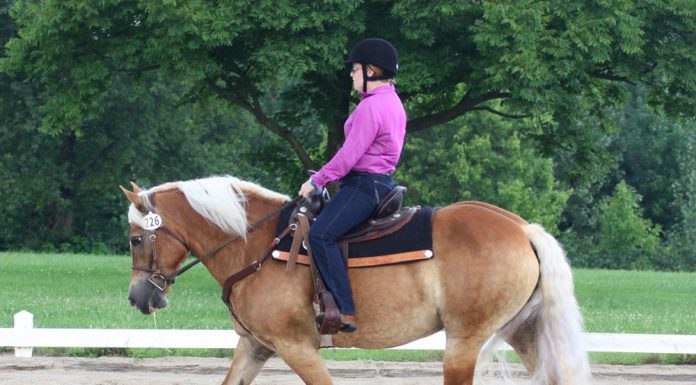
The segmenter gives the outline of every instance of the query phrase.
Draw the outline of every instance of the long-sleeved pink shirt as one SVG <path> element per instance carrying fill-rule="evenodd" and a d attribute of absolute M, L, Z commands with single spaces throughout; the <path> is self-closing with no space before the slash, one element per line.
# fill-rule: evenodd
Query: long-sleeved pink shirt
<path fill-rule="evenodd" d="M 345 140 L 343 145 L 329 162 L 325 165 L 315 174 L 311 178 L 318 187 L 337 181 L 352 171 L 386 174 L 393 172 L 399 160 L 404 141 L 406 126 L 406 113 L 393 85 L 389 84 L 377 88 L 367 93 L 361 93 L 362 99 L 348 118 L 344 125 Z"/>

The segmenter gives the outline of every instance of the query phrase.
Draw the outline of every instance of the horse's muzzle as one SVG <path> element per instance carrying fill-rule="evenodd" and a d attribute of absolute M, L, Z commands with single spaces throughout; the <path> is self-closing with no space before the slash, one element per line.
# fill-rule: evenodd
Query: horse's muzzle
<path fill-rule="evenodd" d="M 163 291 L 156 287 L 146 279 L 141 279 L 136 282 L 131 284 L 128 297 L 130 304 L 142 312 L 142 313 L 147 315 L 152 313 L 167 306 L 168 302 Z"/>

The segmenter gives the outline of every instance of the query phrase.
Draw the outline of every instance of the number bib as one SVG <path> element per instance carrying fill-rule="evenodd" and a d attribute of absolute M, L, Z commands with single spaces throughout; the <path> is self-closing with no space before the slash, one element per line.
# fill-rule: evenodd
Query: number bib
<path fill-rule="evenodd" d="M 159 228 L 162 227 L 163 223 L 161 216 L 155 213 L 149 212 L 148 214 L 144 216 L 143 221 L 145 231 L 146 230 L 154 230 Z"/>

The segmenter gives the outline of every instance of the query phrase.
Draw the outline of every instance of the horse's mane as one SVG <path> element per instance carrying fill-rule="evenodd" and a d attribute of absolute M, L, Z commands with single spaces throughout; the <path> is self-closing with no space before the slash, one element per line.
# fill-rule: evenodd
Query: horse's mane
<path fill-rule="evenodd" d="M 248 224 L 245 205 L 247 197 L 252 195 L 265 199 L 281 202 L 287 201 L 289 197 L 264 188 L 254 183 L 243 181 L 229 175 L 227 176 L 218 176 L 163 184 L 141 192 L 140 194 L 146 207 L 151 210 L 152 206 L 149 200 L 150 193 L 177 188 L 182 192 L 193 209 L 207 220 L 221 228 L 225 232 L 246 238 Z M 142 222 L 142 214 L 137 215 L 132 205 L 129 214 L 129 220 L 133 223 Z"/>

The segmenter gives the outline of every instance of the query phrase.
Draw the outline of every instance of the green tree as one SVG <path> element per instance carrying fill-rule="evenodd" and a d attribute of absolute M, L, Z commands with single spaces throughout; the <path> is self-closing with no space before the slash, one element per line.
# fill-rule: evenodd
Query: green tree
<path fill-rule="evenodd" d="M 162 79 L 183 79 L 182 101 L 197 101 L 213 94 L 250 112 L 261 124 L 288 144 L 306 170 L 334 153 L 342 138 L 342 124 L 350 108 L 349 81 L 343 62 L 349 46 L 365 36 L 382 36 L 394 42 L 401 52 L 400 91 L 410 111 L 409 129 L 415 133 L 473 111 L 484 111 L 505 116 L 532 116 L 543 130 L 538 139 L 547 154 L 570 144 L 578 150 L 565 152 L 576 164 L 584 161 L 585 148 L 597 148 L 585 132 L 555 123 L 572 115 L 601 114 L 605 107 L 624 100 L 626 83 L 642 83 L 648 88 L 651 102 L 677 114 L 694 115 L 696 81 L 694 44 L 696 21 L 691 2 L 668 2 L 616 0 L 598 3 L 590 0 L 569 2 L 543 1 L 428 2 L 405 0 L 392 2 L 316 1 L 278 2 L 274 1 L 188 2 L 46 0 L 38 2 L 16 1 L 12 15 L 22 29 L 8 44 L 8 55 L 0 63 L 2 71 L 25 74 L 41 97 L 42 128 L 47 132 L 80 131 L 100 114 L 99 102 L 121 73 L 137 76 L 145 72 L 158 72 Z M 304 144 L 320 130 L 325 130 L 323 153 L 313 157 Z"/>
<path fill-rule="evenodd" d="M 673 183 L 680 180 L 689 171 L 679 167 L 679 162 L 685 151 L 684 143 L 693 127 L 649 109 L 645 102 L 642 90 L 634 88 L 629 102 L 622 108 L 614 112 L 620 131 L 611 145 L 610 151 L 621 156 L 618 172 L 614 177 L 615 180 L 625 179 L 628 184 L 634 187 L 643 198 L 641 204 L 645 211 L 645 215 L 665 229 L 670 229 L 680 221 L 680 209 Z"/>
<path fill-rule="evenodd" d="M 37 132 L 32 125 L 36 121 L 24 120 L 20 115 L 30 110 L 21 103 L 13 106 L 23 107 L 12 113 L 6 111 L 0 125 L 0 177 L 5 182 L 0 187 L 3 203 L 0 214 L 4 221 L 0 234 L 0 249 L 66 250 L 80 252 L 124 251 L 127 247 L 125 240 L 127 203 L 117 185 L 127 185 L 130 179 L 145 187 L 164 182 L 189 179 L 211 174 L 233 174 L 243 178 L 258 181 L 269 187 L 277 187 L 285 170 L 256 166 L 257 155 L 274 151 L 278 143 L 252 121 L 239 120 L 240 116 L 218 100 L 196 106 L 177 106 L 170 88 L 164 82 L 142 79 L 150 83 L 149 92 L 134 93 L 138 89 L 125 79 L 115 85 L 101 104 L 103 111 L 100 118 L 84 126 L 83 136 L 70 131 L 53 135 Z M 11 100 L 0 96 L 0 105 L 12 105 Z"/>
<path fill-rule="evenodd" d="M 659 225 L 653 225 L 650 220 L 643 217 L 643 211 L 639 205 L 641 197 L 635 190 L 622 180 L 617 186 L 613 195 L 605 199 L 600 203 L 598 215 L 598 233 L 593 240 L 593 246 L 588 247 L 589 252 L 582 264 L 592 267 L 623 269 L 644 269 L 651 268 L 654 262 L 665 250 L 661 248 L 660 237 L 661 229 Z"/>
<path fill-rule="evenodd" d="M 675 194 L 675 204 L 679 209 L 678 224 L 672 228 L 669 235 L 669 244 L 673 254 L 658 261 L 659 265 L 669 268 L 692 271 L 696 270 L 696 233 L 696 122 L 692 121 L 685 122 L 684 127 L 688 130 L 677 150 L 677 162 L 681 177 L 672 183 L 672 187 Z"/>
<path fill-rule="evenodd" d="M 644 90 L 640 87 L 631 87 L 631 98 L 627 104 L 619 108 L 612 108 L 609 114 L 615 122 L 616 131 L 602 134 L 597 137 L 608 149 L 606 161 L 597 158 L 591 163 L 598 172 L 587 172 L 586 176 L 595 175 L 588 183 L 576 185 L 565 209 L 559 226 L 563 232 L 563 240 L 571 256 L 584 254 L 593 247 L 599 228 L 598 218 L 603 214 L 599 203 L 613 192 L 623 180 L 641 196 L 640 205 L 645 219 L 660 226 L 662 243 L 668 247 L 668 252 L 651 261 L 653 267 L 663 269 L 689 269 L 689 265 L 693 266 L 693 254 L 688 242 L 688 232 L 693 226 L 688 224 L 693 211 L 690 189 L 693 184 L 691 143 L 695 131 L 693 121 L 671 118 L 660 112 L 649 109 L 646 102 Z M 574 183 L 567 173 L 559 178 L 565 183 Z M 579 122 L 589 130 L 593 130 L 593 121 Z M 566 164 L 560 164 L 560 174 L 569 169 Z"/>
<path fill-rule="evenodd" d="M 496 117 L 473 116 L 468 118 L 462 118 L 453 123 L 433 128 L 431 132 L 413 135 L 406 146 L 400 167 L 395 178 L 409 187 L 409 202 L 441 206 L 463 200 L 478 200 L 495 204 L 521 215 L 530 221 L 540 223 L 553 232 L 569 193 L 560 189 L 554 177 L 553 162 L 540 156 L 530 140 L 519 134 L 520 126 Z"/>

